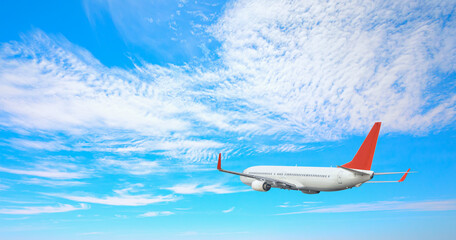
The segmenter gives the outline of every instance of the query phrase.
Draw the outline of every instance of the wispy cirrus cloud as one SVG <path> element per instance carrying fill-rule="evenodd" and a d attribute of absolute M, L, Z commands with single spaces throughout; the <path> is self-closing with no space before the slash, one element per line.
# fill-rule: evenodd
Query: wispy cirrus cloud
<path fill-rule="evenodd" d="M 216 38 L 222 46 L 215 50 L 220 58 L 207 67 L 203 61 L 181 66 L 160 66 L 143 62 L 136 64 L 134 69 L 109 68 L 103 65 L 86 50 L 72 44 L 61 36 L 50 36 L 38 30 L 26 35 L 18 42 L 2 43 L 0 50 L 0 125 L 17 132 L 39 131 L 51 139 L 16 141 L 17 146 L 51 150 L 71 148 L 80 151 L 103 151 L 119 153 L 152 152 L 163 157 L 195 162 L 208 162 L 220 150 L 235 154 L 238 149 L 248 152 L 256 148 L 256 138 L 280 139 L 280 143 L 273 142 L 260 151 L 305 151 L 299 143 L 338 139 L 349 134 L 358 134 L 366 130 L 376 121 L 384 121 L 384 132 L 426 133 L 452 123 L 456 115 L 456 98 L 453 79 L 442 78 L 456 71 L 456 20 L 451 14 L 451 2 L 426 2 L 414 4 L 392 2 L 388 3 L 328 2 L 316 8 L 313 1 L 297 2 L 279 1 L 269 4 L 262 0 L 233 2 L 206 33 Z M 58 134 L 68 136 L 61 142 L 51 141 Z"/>
<path fill-rule="evenodd" d="M 161 166 L 158 162 L 154 161 L 149 161 L 141 159 L 135 159 L 117 160 L 106 158 L 97 159 L 99 163 L 111 169 L 111 171 L 116 168 L 120 169 L 122 171 L 135 175 L 144 175 L 154 173 L 160 173 L 168 171 L 167 169 Z"/>
<path fill-rule="evenodd" d="M 64 187 L 75 186 L 79 186 L 87 184 L 87 182 L 76 181 L 60 180 L 51 180 L 36 178 L 27 178 L 29 179 L 20 180 L 19 183 L 37 185 L 41 186 L 54 187 Z"/>
<path fill-rule="evenodd" d="M 338 213 L 355 212 L 378 211 L 447 211 L 456 210 L 456 199 L 451 199 L 449 200 L 419 201 L 382 201 L 367 203 L 363 203 L 343 204 L 339 205 L 318 207 L 312 208 L 308 208 L 302 211 L 286 213 L 276 214 L 279 215 L 302 214 L 307 213 Z"/>
<path fill-rule="evenodd" d="M 86 178 L 90 177 L 90 171 L 85 168 L 85 167 L 74 162 L 74 159 L 66 157 L 53 157 L 49 156 L 43 157 L 35 156 L 35 161 L 20 161 L 21 165 L 16 164 L 14 167 L 10 167 L 0 166 L 0 172 L 2 172 L 19 175 L 26 176 L 31 176 L 51 179 L 58 180 L 77 179 Z M 22 162 L 26 164 L 22 166 Z"/>
<path fill-rule="evenodd" d="M 39 141 L 35 140 L 17 139 L 9 139 L 9 143 L 12 147 L 22 149 L 34 149 L 51 151 L 62 150 L 69 150 L 70 148 L 66 146 L 63 145 L 62 142 L 58 141 Z"/>
<path fill-rule="evenodd" d="M 231 207 L 231 208 L 224 210 L 222 210 L 222 213 L 228 213 L 232 212 L 235 208 L 236 207 Z"/>
<path fill-rule="evenodd" d="M 204 185 L 196 183 L 188 183 L 183 184 L 178 184 L 172 187 L 167 188 L 163 188 L 161 189 L 166 189 L 174 192 L 177 194 L 202 194 L 206 193 L 223 194 L 235 193 L 242 192 L 251 191 L 251 189 L 237 189 L 227 186 L 222 185 L 224 184 L 219 183 L 208 185 Z"/>
<path fill-rule="evenodd" d="M 3 43 L 0 49 L 0 79 L 0 93 L 4 96 L 0 101 L 1 110 L 0 124 L 18 132 L 39 130 L 42 135 L 52 138 L 60 133 L 68 135 L 66 142 L 60 142 L 40 140 L 11 139 L 10 143 L 22 148 L 54 150 L 66 150 L 70 144 L 73 150 L 82 151 L 106 151 L 120 153 L 154 151 L 162 155 L 199 161 L 214 153 L 225 145 L 212 140 L 200 139 L 200 136 L 218 124 L 230 126 L 223 122 L 224 116 L 215 112 L 203 103 L 195 99 L 197 92 L 190 90 L 198 83 L 188 69 L 178 67 L 168 68 L 147 64 L 134 70 L 111 69 L 105 68 L 85 50 L 73 45 L 61 37 L 51 37 L 40 31 L 36 31 L 28 36 L 24 36 L 23 42 Z M 39 64 L 28 59 L 37 59 Z M 110 131 L 109 137 L 103 133 Z"/>
<path fill-rule="evenodd" d="M 278 207 L 283 208 L 287 208 L 304 207 L 309 207 L 311 205 L 321 203 L 323 202 L 303 202 L 299 204 L 290 204 L 290 202 L 286 202 L 282 204 L 277 206 Z"/>
<path fill-rule="evenodd" d="M 5 190 L 9 188 L 9 186 L 2 184 L 0 184 L 0 191 Z"/>
<path fill-rule="evenodd" d="M 61 171 L 53 169 L 30 170 L 27 170 L 11 168 L 0 167 L 0 172 L 4 172 L 14 174 L 32 176 L 55 179 L 73 179 L 84 178 L 88 176 L 84 173 L 76 172 L 71 172 Z"/>
<path fill-rule="evenodd" d="M 310 1 L 277 1 L 269 5 L 264 0 L 234 2 L 212 28 L 212 32 L 222 44 L 220 55 L 227 70 L 228 80 L 220 88 L 218 92 L 220 99 L 224 99 L 246 116 L 258 118 L 256 126 L 268 133 L 283 133 L 303 135 L 307 138 L 322 139 L 338 138 L 342 133 L 355 132 L 369 128 L 373 122 L 380 120 L 384 122 L 384 130 L 415 133 L 428 131 L 454 121 L 456 98 L 455 94 L 445 91 L 428 92 L 447 85 L 454 90 L 454 84 L 448 84 L 445 79 L 439 79 L 435 72 L 453 73 L 456 69 L 448 60 L 456 58 L 456 21 L 454 17 L 442 18 L 440 16 L 451 16 L 452 1 L 413 4 L 392 2 L 376 2 L 362 3 L 351 1 L 340 4 L 336 1 L 325 3 Z M 253 109 L 255 114 L 249 114 Z"/>
<path fill-rule="evenodd" d="M 120 206 L 142 206 L 152 204 L 169 202 L 173 202 L 179 200 L 180 198 L 176 196 L 172 195 L 161 195 L 155 196 L 148 194 L 132 194 L 132 192 L 136 192 L 137 188 L 141 188 L 144 186 L 141 184 L 135 184 L 131 186 L 123 189 L 118 190 L 114 190 L 115 194 L 114 196 L 94 197 L 95 196 L 83 195 L 62 194 L 56 193 L 42 193 L 46 195 L 57 197 L 79 202 L 92 203 L 107 205 Z"/>
<path fill-rule="evenodd" d="M 267 145 L 261 145 L 256 148 L 256 151 L 261 153 L 276 152 L 298 152 L 308 150 L 312 150 L 321 149 L 322 147 L 303 145 L 299 145 L 288 143 L 286 144 L 281 144 L 269 146 Z"/>
<path fill-rule="evenodd" d="M 57 206 L 39 206 L 27 207 L 15 208 L 7 209 L 9 208 L 0 209 L 0 214 L 9 214 L 24 215 L 28 215 L 46 213 L 55 213 L 72 211 L 89 209 L 89 206 L 86 204 L 82 204 L 82 202 L 79 206 L 75 206 L 67 204 L 60 204 Z"/>
<path fill-rule="evenodd" d="M 169 216 L 174 214 L 174 212 L 168 211 L 149 211 L 151 212 L 147 212 L 143 214 L 140 214 L 139 217 L 150 217 L 165 216 Z"/>

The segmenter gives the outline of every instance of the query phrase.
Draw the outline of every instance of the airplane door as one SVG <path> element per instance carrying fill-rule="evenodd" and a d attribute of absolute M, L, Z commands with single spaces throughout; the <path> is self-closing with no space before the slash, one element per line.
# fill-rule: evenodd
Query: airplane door
<path fill-rule="evenodd" d="M 342 176 L 343 172 L 344 171 L 340 170 L 337 177 L 338 184 L 342 184 Z"/>

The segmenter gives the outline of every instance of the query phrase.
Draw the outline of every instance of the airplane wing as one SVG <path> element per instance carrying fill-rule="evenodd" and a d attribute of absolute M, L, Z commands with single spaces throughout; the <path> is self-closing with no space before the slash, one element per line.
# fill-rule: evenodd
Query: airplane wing
<path fill-rule="evenodd" d="M 225 170 L 221 168 L 221 153 L 219 153 L 218 163 L 217 168 L 219 171 L 232 174 L 251 178 L 268 183 L 269 184 L 273 187 L 284 189 L 297 190 L 298 190 L 298 188 L 295 184 L 280 180 L 272 178 L 250 174 L 236 172 Z"/>
<path fill-rule="evenodd" d="M 410 170 L 410 167 L 401 178 L 400 180 L 396 181 L 369 181 L 366 183 L 382 183 L 399 182 L 403 182 L 408 174 Z M 381 175 L 394 174 L 403 173 L 401 172 L 393 172 L 391 173 L 374 173 L 374 175 Z"/>

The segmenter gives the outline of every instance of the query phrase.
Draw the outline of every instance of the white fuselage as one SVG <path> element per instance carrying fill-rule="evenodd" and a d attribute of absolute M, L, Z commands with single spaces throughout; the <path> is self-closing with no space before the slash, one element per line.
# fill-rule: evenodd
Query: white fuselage
<path fill-rule="evenodd" d="M 342 168 L 320 167 L 302 167 L 280 166 L 255 166 L 246 169 L 242 173 L 261 176 L 291 183 L 297 186 L 297 190 L 306 191 L 336 191 L 343 190 L 354 187 L 358 187 L 363 183 L 369 181 L 373 176 L 373 171 L 363 170 L 356 170 L 365 174 L 356 173 Z M 240 179 L 243 183 L 250 186 L 255 179 L 248 177 L 241 176 Z"/>

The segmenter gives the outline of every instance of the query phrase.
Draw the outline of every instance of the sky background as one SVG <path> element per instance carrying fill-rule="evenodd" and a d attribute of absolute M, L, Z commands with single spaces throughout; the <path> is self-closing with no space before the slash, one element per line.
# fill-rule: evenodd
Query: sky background
<path fill-rule="evenodd" d="M 0 1 L 0 239 L 7 239 L 292 239 L 351 239 L 355 236 L 367 236 L 371 239 L 456 239 L 456 182 L 454 178 L 456 167 L 456 3 L 452 1 L 227 1 L 103 1 L 15 1 Z M 379 172 L 416 170 L 401 184 L 368 184 L 345 191 L 307 195 L 300 192 L 274 189 L 266 193 L 256 192 L 240 182 L 238 177 L 215 171 L 216 155 L 222 151 L 224 168 L 238 172 L 255 165 L 320 166 L 327 167 L 341 165 L 351 160 L 375 121 L 381 121 L 382 125 L 372 169 Z M 400 176 L 379 176 L 374 180 L 397 180 Z"/>

